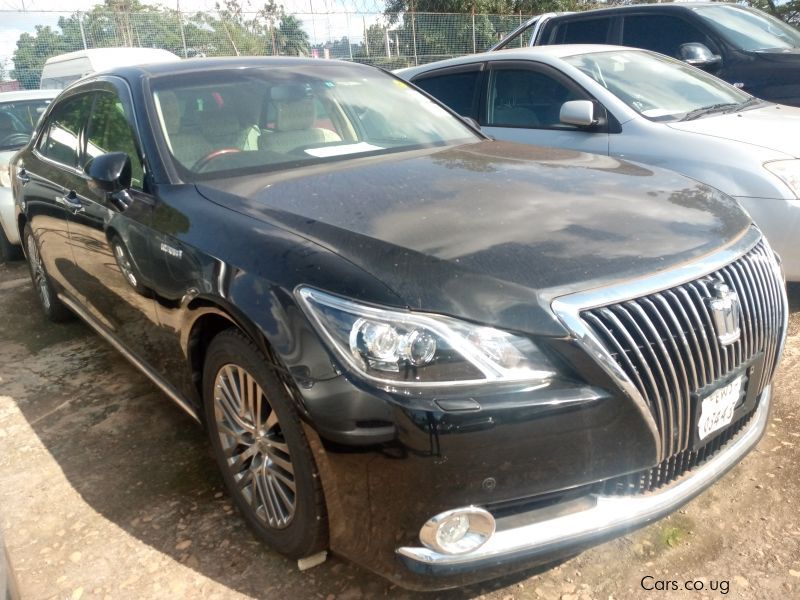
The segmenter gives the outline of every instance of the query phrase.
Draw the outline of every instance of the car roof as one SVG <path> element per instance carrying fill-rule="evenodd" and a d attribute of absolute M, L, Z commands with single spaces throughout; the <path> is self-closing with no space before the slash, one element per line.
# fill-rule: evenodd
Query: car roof
<path fill-rule="evenodd" d="M 337 66 L 347 66 L 352 68 L 375 69 L 370 66 L 348 61 L 330 60 L 296 57 L 221 57 L 219 58 L 191 58 L 178 61 L 121 67 L 107 70 L 97 75 L 116 75 L 131 80 L 143 77 L 147 78 L 192 73 L 197 73 L 212 70 L 229 70 L 245 68 L 257 68 L 299 66 L 314 66 L 318 67 Z"/>
<path fill-rule="evenodd" d="M 677 2 L 630 4 L 632 5 L 610 7 L 558 14 L 557 18 L 582 16 L 587 17 L 618 12 L 661 11 L 683 11 L 690 10 L 697 7 L 718 6 L 730 6 L 742 9 L 747 9 L 747 7 L 728 2 L 701 1 L 687 0 Z"/>
<path fill-rule="evenodd" d="M 592 44 L 564 44 L 562 45 L 552 45 L 505 49 L 468 55 L 395 71 L 395 73 L 404 78 L 437 69 L 490 60 L 537 60 L 541 62 L 553 62 L 553 59 L 559 59 L 579 54 L 615 51 L 628 51 L 649 52 L 643 49 L 614 45 Z"/>
<path fill-rule="evenodd" d="M 55 98 L 59 94 L 61 90 L 57 89 L 37 89 L 35 90 L 23 90 L 4 92 L 0 93 L 0 103 L 24 100 L 49 99 Z"/>

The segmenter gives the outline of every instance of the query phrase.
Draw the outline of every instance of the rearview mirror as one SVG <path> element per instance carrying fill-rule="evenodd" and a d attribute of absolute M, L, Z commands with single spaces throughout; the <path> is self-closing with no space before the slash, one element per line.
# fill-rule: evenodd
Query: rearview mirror
<path fill-rule="evenodd" d="M 114 152 L 94 157 L 86 166 L 85 170 L 90 179 L 89 186 L 95 193 L 106 194 L 113 194 L 127 189 L 131 186 L 132 170 L 130 157 L 124 152 Z"/>
<path fill-rule="evenodd" d="M 679 58 L 690 65 L 701 68 L 713 67 L 721 62 L 721 57 L 712 53 L 708 47 L 701 43 L 685 43 L 680 46 L 679 51 Z"/>
<path fill-rule="evenodd" d="M 591 127 L 596 125 L 600 122 L 594 117 L 595 108 L 594 103 L 589 100 L 572 100 L 564 103 L 561 108 L 559 118 L 561 123 L 581 127 Z"/>

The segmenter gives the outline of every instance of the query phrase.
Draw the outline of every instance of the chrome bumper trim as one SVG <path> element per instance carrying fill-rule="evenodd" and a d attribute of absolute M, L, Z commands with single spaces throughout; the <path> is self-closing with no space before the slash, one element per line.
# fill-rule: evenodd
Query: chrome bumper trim
<path fill-rule="evenodd" d="M 735 465 L 757 444 L 767 426 L 772 386 L 767 386 L 762 393 L 757 411 L 750 426 L 733 439 L 731 443 L 712 459 L 689 473 L 681 480 L 661 491 L 644 495 L 624 497 L 592 495 L 587 497 L 595 502 L 590 508 L 562 516 L 536 521 L 536 511 L 529 511 L 530 523 L 503 529 L 503 520 L 510 519 L 517 523 L 526 518 L 525 512 L 498 520 L 496 532 L 484 545 L 472 552 L 460 555 L 441 554 L 424 547 L 402 547 L 395 550 L 409 565 L 430 569 L 456 567 L 462 568 L 477 567 L 484 563 L 499 564 L 505 559 L 523 558 L 571 547 L 578 549 L 586 543 L 645 525 L 672 512 L 703 491 Z"/>

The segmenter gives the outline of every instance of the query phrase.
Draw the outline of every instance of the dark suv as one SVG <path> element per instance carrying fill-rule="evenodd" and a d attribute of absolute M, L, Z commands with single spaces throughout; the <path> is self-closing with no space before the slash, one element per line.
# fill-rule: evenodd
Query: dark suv
<path fill-rule="evenodd" d="M 555 44 L 610 44 L 643 48 L 684 60 L 693 65 L 704 69 L 759 98 L 789 105 L 800 106 L 800 31 L 761 11 L 732 4 L 714 3 L 686 3 L 682 4 L 652 4 L 628 6 L 574 13 L 551 13 L 535 17 L 513 32 L 492 49 Z"/>
<path fill-rule="evenodd" d="M 42 309 L 54 322 L 78 314 L 208 430 L 214 455 L 230 493 L 258 537 L 288 556 L 302 559 L 330 549 L 411 588 L 444 588 L 550 561 L 669 513 L 710 485 L 754 447 L 767 425 L 773 376 L 786 332 L 787 307 L 780 265 L 765 239 L 732 198 L 677 174 L 594 155 L 492 141 L 409 84 L 373 67 L 332 61 L 276 59 L 201 59 L 119 70 L 81 80 L 56 98 L 30 142 L 11 163 L 18 225 Z"/>

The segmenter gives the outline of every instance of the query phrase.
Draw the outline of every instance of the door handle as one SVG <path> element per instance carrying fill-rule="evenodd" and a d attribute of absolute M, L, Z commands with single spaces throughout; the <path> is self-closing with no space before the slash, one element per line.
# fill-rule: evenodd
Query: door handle
<path fill-rule="evenodd" d="M 63 196 L 56 196 L 55 201 L 63 206 L 64 206 L 74 214 L 76 214 L 84 211 L 84 207 L 74 191 L 70 191 L 69 193 Z"/>
<path fill-rule="evenodd" d="M 29 182 L 30 182 L 30 177 L 27 173 L 25 169 L 24 168 L 19 171 L 17 175 L 18 179 L 23 186 Z"/>

